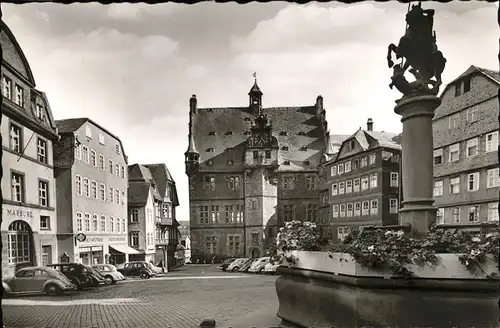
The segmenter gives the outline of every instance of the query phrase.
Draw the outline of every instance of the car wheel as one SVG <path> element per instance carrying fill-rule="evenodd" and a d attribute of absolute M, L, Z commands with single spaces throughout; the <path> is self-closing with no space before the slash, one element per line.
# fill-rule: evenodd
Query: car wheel
<path fill-rule="evenodd" d="M 81 284 L 79 280 L 75 278 L 73 278 L 72 280 L 71 278 L 71 283 L 73 283 L 77 288 L 77 290 L 81 290 L 82 288 Z"/>
<path fill-rule="evenodd" d="M 109 275 L 108 275 L 104 277 L 105 279 L 105 284 L 108 285 L 114 284 L 116 281 Z"/>
<path fill-rule="evenodd" d="M 258 270 L 258 273 L 262 274 L 264 271 L 264 269 L 262 268 Z"/>
<path fill-rule="evenodd" d="M 58 285 L 54 284 L 50 284 L 46 286 L 45 291 L 47 295 L 52 296 L 60 295 L 62 292 L 61 288 Z"/>
<path fill-rule="evenodd" d="M 232 270 L 232 272 L 235 272 L 239 270 L 239 268 L 238 267 L 234 267 Z"/>
<path fill-rule="evenodd" d="M 150 275 L 148 273 L 144 272 L 143 271 L 140 275 L 140 278 L 143 279 L 149 279 L 150 277 Z"/>

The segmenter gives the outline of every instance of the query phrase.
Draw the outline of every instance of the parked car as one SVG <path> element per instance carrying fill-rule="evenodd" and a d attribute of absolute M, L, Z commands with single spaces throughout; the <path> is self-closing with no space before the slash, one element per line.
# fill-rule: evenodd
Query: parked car
<path fill-rule="evenodd" d="M 154 273 L 159 274 L 160 274 L 164 273 L 164 269 L 163 267 L 159 267 L 150 262 L 148 263 L 150 268 Z"/>
<path fill-rule="evenodd" d="M 256 273 L 254 272 L 262 273 L 266 264 L 270 262 L 270 257 L 262 257 L 260 258 L 252 264 L 248 271 L 249 272 L 251 272 Z"/>
<path fill-rule="evenodd" d="M 116 284 L 117 281 L 121 281 L 125 279 L 125 278 L 117 269 L 114 265 L 108 264 L 98 264 L 91 267 L 94 269 L 98 272 L 104 277 L 105 283 L 109 285 L 112 284 Z"/>
<path fill-rule="evenodd" d="M 15 295 L 38 293 L 44 293 L 48 295 L 57 295 L 76 290 L 77 288 L 67 277 L 56 270 L 52 268 L 41 266 L 35 267 L 26 267 L 19 270 L 13 276 L 2 279 L 2 284 L 4 296 Z"/>
<path fill-rule="evenodd" d="M 217 267 L 223 271 L 226 271 L 227 267 L 234 261 L 237 259 L 235 258 L 230 258 L 228 259 L 227 259 L 221 263 L 221 264 Z"/>
<path fill-rule="evenodd" d="M 94 286 L 98 286 L 101 281 L 104 282 L 104 279 L 94 270 L 89 266 L 83 264 L 77 263 L 65 263 L 63 264 L 51 264 L 47 266 L 50 267 L 60 272 L 66 276 L 79 290 L 85 287 Z"/>
<path fill-rule="evenodd" d="M 250 259 L 246 258 L 239 258 L 232 262 L 226 269 L 226 271 L 233 272 L 239 271 L 239 269 Z"/>
<path fill-rule="evenodd" d="M 143 261 L 135 261 L 133 262 L 125 263 L 123 269 L 118 269 L 118 270 L 123 276 L 128 277 L 137 277 L 137 276 L 143 279 L 148 279 L 156 275 L 156 273 L 151 269 L 150 264 L 149 262 Z"/>
<path fill-rule="evenodd" d="M 275 263 L 269 262 L 264 267 L 264 273 L 269 274 L 276 274 L 277 269 L 279 266 L 280 265 Z"/>
<path fill-rule="evenodd" d="M 105 279 L 103 275 L 102 275 L 96 270 L 89 265 L 85 265 L 86 269 L 90 272 L 91 272 L 92 278 L 92 285 L 94 286 L 98 286 L 102 284 L 105 284 Z"/>
<path fill-rule="evenodd" d="M 253 263 L 257 261 L 257 259 L 251 259 L 249 260 L 245 263 L 243 264 L 239 270 L 239 272 L 248 272 L 248 271 Z"/>

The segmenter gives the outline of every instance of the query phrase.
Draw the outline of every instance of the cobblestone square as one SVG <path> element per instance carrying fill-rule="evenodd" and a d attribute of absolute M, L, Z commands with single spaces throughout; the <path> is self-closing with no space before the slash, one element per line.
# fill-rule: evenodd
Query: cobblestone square
<path fill-rule="evenodd" d="M 5 327 L 12 328 L 44 327 L 57 328 L 79 327 L 84 328 L 139 327 L 158 328 L 162 327 L 189 328 L 197 327 L 204 318 L 212 318 L 216 320 L 217 328 L 262 327 L 278 326 L 279 320 L 276 316 L 278 304 L 274 287 L 276 276 L 256 275 L 220 272 L 214 265 L 185 267 L 165 275 L 147 280 L 131 280 L 113 285 L 89 289 L 69 295 L 55 297 L 41 296 L 16 297 L 3 300 L 2 307 Z"/>

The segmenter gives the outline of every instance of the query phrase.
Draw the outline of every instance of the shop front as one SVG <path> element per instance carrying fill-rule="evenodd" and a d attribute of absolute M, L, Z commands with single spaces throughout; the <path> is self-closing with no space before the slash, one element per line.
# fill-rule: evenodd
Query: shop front
<path fill-rule="evenodd" d="M 128 246 L 126 235 L 84 235 L 83 233 L 79 233 L 75 238 L 77 243 L 76 252 L 78 253 L 78 257 L 81 263 L 89 265 L 102 264 L 107 263 L 115 265 L 121 264 L 129 261 L 129 255 L 140 253 L 136 250 Z"/>

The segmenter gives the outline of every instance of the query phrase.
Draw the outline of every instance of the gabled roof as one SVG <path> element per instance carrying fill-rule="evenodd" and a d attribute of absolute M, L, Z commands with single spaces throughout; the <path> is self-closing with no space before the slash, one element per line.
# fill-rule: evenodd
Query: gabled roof
<path fill-rule="evenodd" d="M 128 205 L 141 207 L 146 206 L 151 191 L 151 185 L 147 182 L 134 182 L 129 184 L 128 189 Z"/>
<path fill-rule="evenodd" d="M 171 187 L 171 198 L 173 206 L 178 206 L 179 202 L 176 188 L 175 183 L 166 165 L 162 163 L 157 164 L 145 164 L 144 166 L 149 169 L 154 180 L 156 184 L 161 197 L 163 199 L 165 198 L 166 190 L 168 183 Z"/>
<path fill-rule="evenodd" d="M 128 162 L 128 158 L 125 152 L 122 142 L 120 138 L 110 132 L 106 129 L 89 118 L 84 117 L 82 118 L 74 118 L 58 120 L 55 121 L 57 127 L 60 134 L 73 133 L 77 131 L 82 125 L 88 122 L 92 124 L 108 134 L 112 137 L 116 139 L 120 144 L 124 158 L 125 158 L 125 162 Z"/>
<path fill-rule="evenodd" d="M 32 86 L 30 87 L 35 87 L 36 85 L 34 77 L 27 59 L 23 51 L 9 27 L 5 23 L 2 19 L 1 21 L 1 25 L 0 42 L 2 47 L 3 53 L 3 60 L 2 65 L 7 64 L 11 67 L 27 81 Z"/>
<path fill-rule="evenodd" d="M 229 108 L 198 108 L 193 118 L 193 131 L 196 147 L 200 155 L 200 168 L 213 171 L 244 170 L 244 159 L 245 143 L 249 136 L 251 126 L 256 118 L 247 107 L 231 107 Z M 322 153 L 326 148 L 326 142 L 323 127 L 323 122 L 316 114 L 316 106 L 299 106 L 295 107 L 281 107 L 263 108 L 263 112 L 268 118 L 272 125 L 272 135 L 278 140 L 279 152 L 279 171 L 293 171 L 314 170 L 319 163 Z M 208 160 L 213 160 L 213 165 L 207 166 Z M 227 160 L 233 160 L 232 166 L 227 164 Z M 284 165 L 284 161 L 290 161 L 290 165 Z M 288 146 L 288 150 L 281 148 Z"/>
<path fill-rule="evenodd" d="M 140 164 L 134 164 L 128 166 L 128 180 L 131 181 L 135 181 L 154 182 L 153 179 L 152 175 L 148 168 Z"/>
<path fill-rule="evenodd" d="M 497 84 L 500 85 L 500 75 L 498 71 L 491 70 L 471 65 L 468 69 L 452 81 L 448 83 L 444 89 L 443 90 L 440 97 L 441 97 L 445 94 L 449 87 L 453 85 L 459 80 L 473 74 L 480 74 Z"/>

